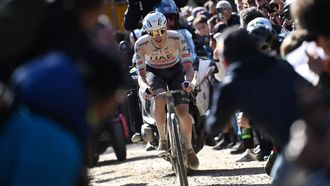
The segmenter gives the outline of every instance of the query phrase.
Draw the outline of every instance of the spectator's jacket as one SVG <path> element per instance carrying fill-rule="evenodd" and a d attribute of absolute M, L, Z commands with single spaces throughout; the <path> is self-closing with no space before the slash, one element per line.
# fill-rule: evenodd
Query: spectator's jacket
<path fill-rule="evenodd" d="M 86 121 L 87 99 L 86 92 L 77 68 L 69 57 L 63 53 L 59 52 L 53 52 L 29 61 L 14 71 L 9 84 L 12 89 L 15 96 L 14 106 L 10 115 L 6 117 L 5 124 L 0 131 L 0 185 L 27 185 L 42 186 L 46 185 L 55 186 L 75 185 L 80 170 L 84 165 L 85 139 L 89 135 Z"/>
<path fill-rule="evenodd" d="M 61 124 L 48 117 L 32 112 L 25 106 L 20 106 L 14 109 L 0 132 L 0 185 L 8 185 L 17 186 L 22 185 L 45 186 L 63 186 L 74 185 L 79 174 L 79 170 L 83 167 L 83 149 L 81 143 L 69 132 L 62 127 Z"/>
<path fill-rule="evenodd" d="M 210 115 L 207 119 L 207 124 L 206 126 L 207 132 L 215 134 L 221 132 L 226 123 L 237 109 L 245 113 L 251 120 L 255 121 L 255 127 L 259 127 L 263 129 L 274 139 L 276 144 L 281 147 L 288 142 L 289 136 L 289 130 L 292 123 L 296 120 L 302 117 L 302 111 L 299 105 L 298 100 L 301 94 L 307 88 L 312 88 L 312 85 L 294 71 L 294 70 L 287 62 L 259 53 L 256 54 L 252 53 L 240 61 L 234 62 L 228 68 L 225 74 L 224 80 L 215 89 Z"/>
<path fill-rule="evenodd" d="M 236 13 L 232 13 L 232 14 L 229 20 L 228 21 L 227 25 L 230 26 L 231 26 L 238 25 L 236 26 L 240 25 L 240 19 L 238 14 Z"/>
<path fill-rule="evenodd" d="M 37 58 L 33 59 L 20 67 L 13 74 L 10 81 L 10 85 L 16 98 L 15 99 L 16 104 L 23 104 L 29 107 L 33 111 L 52 119 L 58 123 L 64 128 L 71 132 L 81 140 L 85 141 L 85 137 L 89 135 L 86 119 L 87 105 L 87 99 L 86 92 L 81 79 L 77 68 L 69 57 L 63 53 L 59 52 L 53 52 Z"/>

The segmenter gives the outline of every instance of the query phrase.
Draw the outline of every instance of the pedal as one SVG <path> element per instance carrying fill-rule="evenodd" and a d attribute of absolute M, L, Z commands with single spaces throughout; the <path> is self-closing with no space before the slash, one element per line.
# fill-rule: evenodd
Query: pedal
<path fill-rule="evenodd" d="M 164 159 L 165 160 L 170 162 L 170 153 L 168 151 L 164 151 L 159 154 L 157 155 L 160 157 Z"/>

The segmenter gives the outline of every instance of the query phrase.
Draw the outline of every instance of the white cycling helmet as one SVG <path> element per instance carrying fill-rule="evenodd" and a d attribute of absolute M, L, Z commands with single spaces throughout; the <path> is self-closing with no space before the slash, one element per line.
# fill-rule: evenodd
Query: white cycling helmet
<path fill-rule="evenodd" d="M 272 26 L 270 20 L 266 18 L 262 17 L 257 17 L 259 18 L 256 18 L 249 22 L 246 29 L 247 29 L 248 32 L 250 32 L 255 29 L 258 28 L 262 27 L 270 31 L 272 31 Z"/>
<path fill-rule="evenodd" d="M 158 30 L 166 28 L 167 20 L 165 16 L 162 13 L 158 12 L 154 12 L 154 11 L 149 13 L 144 17 L 143 22 L 143 30 L 148 32 L 156 30 Z"/>

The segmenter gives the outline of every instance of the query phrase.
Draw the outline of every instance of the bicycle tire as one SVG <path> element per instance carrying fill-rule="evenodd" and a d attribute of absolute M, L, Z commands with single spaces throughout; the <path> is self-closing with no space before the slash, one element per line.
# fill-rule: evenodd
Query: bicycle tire
<path fill-rule="evenodd" d="M 170 133 L 171 149 L 171 153 L 173 153 L 171 157 L 175 157 L 173 161 L 172 162 L 174 167 L 174 171 L 179 182 L 180 186 L 188 186 L 187 172 L 186 167 L 184 161 L 184 156 L 182 140 L 179 129 L 179 123 L 177 118 L 175 114 L 173 112 L 170 116 L 170 127 L 171 135 Z"/>
<path fill-rule="evenodd" d="M 110 123 L 111 125 L 111 137 L 110 135 L 112 146 L 116 155 L 118 161 L 122 161 L 126 160 L 127 153 L 125 137 L 124 136 L 123 128 L 121 122 L 118 122 L 114 123 Z"/>

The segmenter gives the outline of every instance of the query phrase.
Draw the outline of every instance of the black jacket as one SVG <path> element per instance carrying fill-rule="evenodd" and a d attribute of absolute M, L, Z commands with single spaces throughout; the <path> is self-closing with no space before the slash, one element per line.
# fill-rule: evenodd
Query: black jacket
<path fill-rule="evenodd" d="M 243 60 L 231 64 L 227 70 L 222 84 L 217 85 L 213 98 L 213 103 L 211 109 L 210 115 L 207 119 L 206 128 L 207 132 L 214 134 L 221 132 L 227 122 L 235 111 L 239 110 L 245 113 L 250 119 L 254 121 L 253 126 L 265 130 L 274 140 L 275 144 L 282 148 L 289 140 L 289 131 L 290 127 L 294 121 L 302 117 L 302 111 L 298 100 L 306 88 L 315 88 L 293 70 L 294 69 L 285 61 L 259 53 L 252 53 Z"/>

